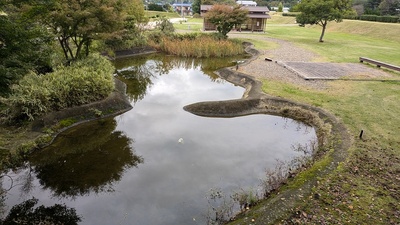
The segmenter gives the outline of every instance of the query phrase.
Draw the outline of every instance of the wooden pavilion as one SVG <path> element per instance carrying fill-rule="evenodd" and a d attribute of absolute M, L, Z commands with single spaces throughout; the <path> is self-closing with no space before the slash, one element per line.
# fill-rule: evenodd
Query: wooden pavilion
<path fill-rule="evenodd" d="M 268 7 L 254 6 L 241 6 L 244 8 L 248 10 L 248 20 L 243 24 L 239 27 L 236 28 L 236 30 L 241 31 L 252 31 L 263 32 L 265 31 L 267 19 L 270 19 L 269 11 Z M 216 30 L 216 26 L 208 21 L 207 20 L 204 16 L 212 7 L 212 5 L 201 5 L 201 15 L 203 18 L 203 30 L 205 31 Z"/>

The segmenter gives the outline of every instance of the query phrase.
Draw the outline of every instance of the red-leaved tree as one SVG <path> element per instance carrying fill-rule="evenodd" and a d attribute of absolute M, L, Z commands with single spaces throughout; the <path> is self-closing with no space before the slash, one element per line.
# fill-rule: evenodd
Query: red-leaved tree
<path fill-rule="evenodd" d="M 220 33 L 225 37 L 227 37 L 227 33 L 231 31 L 233 27 L 238 26 L 244 23 L 247 19 L 248 10 L 247 9 L 243 9 L 240 5 L 234 6 L 233 7 L 228 5 L 213 5 L 211 9 L 206 13 L 205 18 L 210 22 L 215 25 L 219 33 Z"/>

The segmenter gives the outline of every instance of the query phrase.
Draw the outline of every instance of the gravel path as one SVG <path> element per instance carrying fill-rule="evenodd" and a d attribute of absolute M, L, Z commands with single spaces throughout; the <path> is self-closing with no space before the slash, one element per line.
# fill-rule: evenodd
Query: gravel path
<path fill-rule="evenodd" d="M 296 46 L 286 41 L 267 37 L 258 35 L 248 35 L 247 37 L 251 36 L 251 38 L 276 43 L 280 47 L 270 50 L 260 51 L 259 57 L 246 65 L 239 67 L 239 71 L 261 80 L 265 79 L 274 80 L 290 83 L 315 89 L 324 89 L 326 86 L 326 81 L 305 80 L 293 72 L 276 63 L 276 61 L 285 61 L 308 62 L 312 61 L 318 57 L 315 53 Z M 243 35 L 234 33 L 229 35 L 232 37 L 243 37 Z M 266 61 L 265 58 L 269 58 L 274 61 Z"/>
<path fill-rule="evenodd" d="M 260 55 L 256 59 L 249 63 L 239 67 L 239 71 L 246 74 L 254 77 L 260 80 L 268 79 L 269 80 L 275 80 L 315 89 L 325 89 L 330 79 L 349 78 L 360 79 L 387 78 L 392 76 L 382 70 L 378 70 L 359 63 L 314 63 L 319 56 L 311 51 L 298 47 L 286 41 L 267 37 L 263 35 L 245 34 L 247 38 L 276 43 L 278 47 L 274 49 L 260 51 Z M 243 38 L 244 33 L 233 33 L 228 36 L 233 37 Z M 315 78 L 318 79 L 328 79 L 326 80 L 311 80 Z M 273 61 L 264 60 L 266 57 Z"/>

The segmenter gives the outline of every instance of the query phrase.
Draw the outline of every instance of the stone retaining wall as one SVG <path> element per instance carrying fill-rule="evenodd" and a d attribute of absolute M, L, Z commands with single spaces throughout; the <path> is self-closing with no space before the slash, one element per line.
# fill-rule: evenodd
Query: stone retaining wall
<path fill-rule="evenodd" d="M 66 109 L 49 113 L 42 117 L 34 121 L 32 125 L 32 130 L 39 131 L 45 127 L 50 127 L 58 123 L 63 120 L 67 119 L 71 119 L 77 121 L 74 125 L 100 118 L 109 117 L 124 113 L 124 112 L 129 111 L 132 107 L 125 93 L 126 89 L 126 84 L 119 80 L 114 78 L 115 85 L 115 89 L 106 99 L 92 103 Z"/>

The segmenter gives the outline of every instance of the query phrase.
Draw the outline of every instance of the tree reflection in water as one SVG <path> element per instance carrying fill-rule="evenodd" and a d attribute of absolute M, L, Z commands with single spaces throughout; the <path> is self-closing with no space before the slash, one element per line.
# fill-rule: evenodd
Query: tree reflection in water
<path fill-rule="evenodd" d="M 76 129 L 73 128 L 62 133 L 63 138 L 58 139 L 50 146 L 32 156 L 29 160 L 34 172 L 39 180 L 43 188 L 52 190 L 55 196 L 62 197 L 73 197 L 87 195 L 92 192 L 113 191 L 112 184 L 120 180 L 125 170 L 134 166 L 136 167 L 143 162 L 143 158 L 133 153 L 132 146 L 132 140 L 123 133 L 119 131 L 114 131 L 116 127 L 116 121 L 113 119 L 105 119 L 81 125 Z"/>
<path fill-rule="evenodd" d="M 222 82 L 218 75 L 212 72 L 222 67 L 235 65 L 239 56 L 235 57 L 223 58 L 203 59 L 185 58 L 170 56 L 163 54 L 151 54 L 147 55 L 138 56 L 131 58 L 121 59 L 114 63 L 117 70 L 118 78 L 127 84 L 127 94 L 130 100 L 135 103 L 143 99 L 146 94 L 148 89 L 153 85 L 152 79 L 156 79 L 157 76 L 169 74 L 172 69 L 183 69 L 188 70 L 200 68 L 204 73 L 208 75 L 211 81 L 216 82 Z M 243 59 L 242 55 L 239 59 Z"/>
<path fill-rule="evenodd" d="M 32 198 L 12 207 L 12 208 L 4 220 L 0 221 L 0 224 L 6 225 L 23 224 L 63 224 L 74 225 L 81 221 L 81 217 L 77 215 L 75 208 L 70 208 L 64 205 L 56 204 L 52 206 L 47 207 L 42 205 L 35 208 L 35 206 L 38 202 L 38 199 Z"/>

